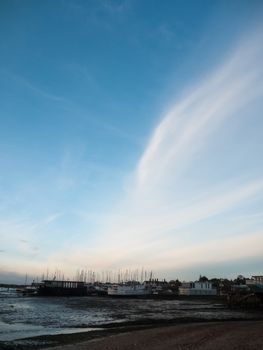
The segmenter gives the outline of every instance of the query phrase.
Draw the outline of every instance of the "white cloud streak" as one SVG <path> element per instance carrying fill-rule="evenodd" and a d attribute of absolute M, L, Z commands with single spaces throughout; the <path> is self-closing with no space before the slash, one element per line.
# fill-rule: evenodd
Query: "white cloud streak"
<path fill-rule="evenodd" d="M 198 226 L 210 218 L 243 206 L 252 199 L 262 198 L 263 188 L 263 179 L 253 179 L 249 181 L 241 181 L 238 173 L 236 186 L 225 185 L 226 178 L 220 186 L 220 191 L 216 186 L 199 198 L 195 200 L 189 197 L 184 201 L 180 201 L 177 194 L 180 190 L 180 184 L 177 180 L 180 174 L 191 168 L 191 160 L 196 153 L 206 149 L 212 140 L 210 136 L 219 131 L 222 126 L 226 126 L 228 118 L 238 118 L 240 109 L 263 97 L 263 68 L 261 62 L 263 50 L 261 35 L 257 35 L 249 41 L 241 44 L 223 65 L 198 85 L 181 101 L 177 101 L 161 120 L 155 129 L 151 138 L 139 162 L 135 172 L 135 180 L 124 201 L 118 210 L 119 218 L 107 223 L 108 229 L 104 237 L 106 244 L 100 246 L 101 254 L 95 247 L 93 258 L 95 264 L 103 265 L 103 261 L 116 267 L 121 264 L 134 265 L 145 265 L 147 261 L 157 268 L 171 266 L 175 250 L 170 247 L 177 244 L 176 240 L 180 230 L 184 230 L 194 224 Z M 246 247 L 246 242 L 250 241 L 249 248 L 250 253 L 257 255 L 263 251 L 257 244 L 257 240 L 247 231 L 245 236 L 240 239 L 240 248 L 238 257 L 247 256 Z M 185 260 L 190 253 L 189 265 L 200 261 L 199 257 L 206 251 L 197 246 L 182 249 L 181 258 Z M 203 245 L 207 249 L 212 249 L 213 254 L 207 254 L 207 260 L 219 259 L 221 253 L 218 247 L 228 243 L 223 238 L 217 242 L 210 241 Z M 234 229 L 229 228 L 229 237 Z M 107 262 L 102 258 L 107 254 Z M 174 195 L 167 196 L 168 191 Z"/>
<path fill-rule="evenodd" d="M 14 81 L 19 85 L 31 91 L 36 95 L 40 97 L 51 101 L 57 103 L 61 103 L 65 104 L 69 101 L 62 97 L 55 94 L 52 94 L 48 92 L 41 87 L 40 87 L 33 83 L 29 80 L 22 76 L 6 71 L 1 71 L 2 75 L 3 74 Z"/>
<path fill-rule="evenodd" d="M 137 179 L 139 190 L 145 187 L 150 187 L 166 178 L 169 170 L 173 170 L 184 165 L 184 161 L 189 162 L 193 154 L 206 144 L 205 140 L 213 130 L 214 132 L 226 118 L 234 114 L 244 106 L 263 93 L 263 84 L 262 77 L 263 71 L 261 61 L 263 54 L 260 36 L 245 45 L 240 46 L 233 55 L 229 58 L 225 64 L 193 90 L 187 97 L 175 103 L 173 107 L 168 111 L 154 131 L 147 147 L 140 160 L 137 170 Z"/>

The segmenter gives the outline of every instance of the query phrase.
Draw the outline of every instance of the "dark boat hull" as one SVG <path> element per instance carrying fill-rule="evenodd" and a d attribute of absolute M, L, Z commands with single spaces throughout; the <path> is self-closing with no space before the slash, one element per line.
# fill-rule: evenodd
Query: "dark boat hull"
<path fill-rule="evenodd" d="M 39 287 L 38 294 L 40 296 L 86 296 L 87 294 L 87 289 L 86 287 L 80 288 L 71 288 L 55 287 L 57 288 L 51 287 L 41 287 L 40 289 Z"/>
<path fill-rule="evenodd" d="M 261 299 L 261 302 L 263 302 L 263 284 L 250 284 L 249 287 L 251 291 L 252 292 L 259 298 Z"/>

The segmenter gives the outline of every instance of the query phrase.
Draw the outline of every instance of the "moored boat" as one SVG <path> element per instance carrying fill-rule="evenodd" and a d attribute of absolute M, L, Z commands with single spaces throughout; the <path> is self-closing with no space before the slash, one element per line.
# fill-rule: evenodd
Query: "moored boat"
<path fill-rule="evenodd" d="M 84 282 L 74 281 L 70 281 L 50 280 L 45 280 L 39 285 L 38 290 L 38 295 L 43 296 L 86 296 L 87 294 L 87 287 L 86 287 Z"/>
<path fill-rule="evenodd" d="M 110 286 L 108 289 L 108 296 L 117 297 L 143 297 L 151 295 L 151 288 L 148 286 L 143 285 L 139 284 L 117 284 Z"/>
<path fill-rule="evenodd" d="M 16 292 L 23 295 L 24 296 L 36 296 L 38 293 L 38 288 L 36 286 L 30 285 L 32 286 L 27 286 L 16 288 Z"/>

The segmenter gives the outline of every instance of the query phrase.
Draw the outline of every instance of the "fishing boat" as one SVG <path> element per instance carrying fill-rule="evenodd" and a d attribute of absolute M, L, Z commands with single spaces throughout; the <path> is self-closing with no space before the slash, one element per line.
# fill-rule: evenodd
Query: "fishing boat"
<path fill-rule="evenodd" d="M 115 297 L 143 297 L 151 295 L 151 288 L 143 284 L 114 284 L 108 288 L 108 296 Z"/>

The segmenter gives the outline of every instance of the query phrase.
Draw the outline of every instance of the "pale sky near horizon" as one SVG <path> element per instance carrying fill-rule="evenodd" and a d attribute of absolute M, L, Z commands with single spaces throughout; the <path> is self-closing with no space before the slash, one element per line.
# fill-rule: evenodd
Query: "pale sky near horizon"
<path fill-rule="evenodd" d="M 213 1 L 87 0 L 35 1 L 3 0 L 0 7 L 0 282 L 21 275 L 39 276 L 46 271 L 62 270 L 66 276 L 73 276 L 78 268 L 99 271 L 142 268 L 155 271 L 156 277 L 194 279 L 202 274 L 212 277 L 232 277 L 242 274 L 248 276 L 263 273 L 263 28 L 263 1 Z"/>

